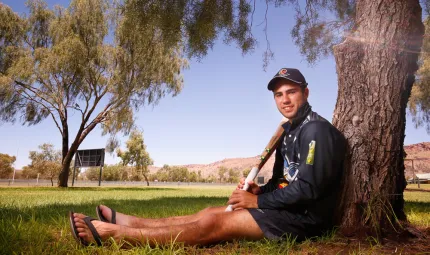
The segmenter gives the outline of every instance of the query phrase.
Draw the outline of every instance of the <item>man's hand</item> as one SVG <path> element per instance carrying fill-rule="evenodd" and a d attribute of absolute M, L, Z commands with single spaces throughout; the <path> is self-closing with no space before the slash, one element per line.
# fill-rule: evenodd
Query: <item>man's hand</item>
<path fill-rule="evenodd" d="M 258 208 L 257 195 L 251 193 L 243 190 L 235 190 L 232 194 L 228 202 L 228 204 L 232 205 L 233 210 L 237 209 L 252 208 Z"/>
<path fill-rule="evenodd" d="M 257 195 L 261 193 L 261 190 L 259 186 L 253 181 L 248 181 L 249 187 L 247 191 L 255 195 Z M 244 185 L 245 180 L 246 179 L 242 177 L 236 189 L 237 190 L 242 190 Z"/>

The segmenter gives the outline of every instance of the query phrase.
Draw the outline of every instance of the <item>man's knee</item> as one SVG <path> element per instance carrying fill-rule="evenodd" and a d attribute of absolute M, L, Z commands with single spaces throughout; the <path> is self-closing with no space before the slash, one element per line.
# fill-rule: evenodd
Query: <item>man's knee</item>
<path fill-rule="evenodd" d="M 225 206 L 222 206 L 218 207 L 208 207 L 200 211 L 199 214 L 203 215 L 210 214 L 218 213 L 226 211 L 225 210 Z"/>
<path fill-rule="evenodd" d="M 260 228 L 249 213 L 245 210 L 234 213 L 208 213 L 195 222 L 196 223 L 195 227 L 199 229 L 198 243 L 203 244 L 207 244 L 220 241 L 227 241 L 239 238 L 243 238 L 253 240 L 263 239 L 264 235 Z"/>
<path fill-rule="evenodd" d="M 207 244 L 215 242 L 222 240 L 223 236 L 222 235 L 222 221 L 223 219 L 220 214 L 212 213 L 207 213 L 196 222 L 196 227 L 198 228 L 199 232 L 199 243 L 203 244 Z"/>
<path fill-rule="evenodd" d="M 198 227 L 203 231 L 201 232 L 209 232 L 215 228 L 216 228 L 217 222 L 219 218 L 217 215 L 208 211 L 208 213 L 204 214 L 197 222 Z"/>

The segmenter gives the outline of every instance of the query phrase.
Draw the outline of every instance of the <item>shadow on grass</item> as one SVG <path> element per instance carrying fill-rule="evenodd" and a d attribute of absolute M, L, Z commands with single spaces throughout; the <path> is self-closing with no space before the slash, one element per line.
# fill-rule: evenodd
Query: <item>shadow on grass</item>
<path fill-rule="evenodd" d="M 405 204 L 405 211 L 406 213 L 410 211 L 417 212 L 415 213 L 421 212 L 425 212 L 423 213 L 430 212 L 430 202 L 422 202 L 410 201 L 406 201 Z"/>
<path fill-rule="evenodd" d="M 55 203 L 48 205 L 27 207 L 22 209 L 10 208 L 0 208 L 0 216 L 1 220 L 16 219 L 19 215 L 23 221 L 35 220 L 41 223 L 52 223 L 53 219 L 58 219 L 62 217 L 66 217 L 69 211 L 80 212 L 91 216 L 95 216 L 95 208 L 97 205 L 104 204 L 122 213 L 151 218 L 160 217 L 164 217 L 194 213 L 209 206 L 218 205 L 224 205 L 227 199 L 220 197 L 205 197 L 171 197 L 157 198 L 148 200 L 132 199 L 102 199 L 85 203 L 76 204 L 72 203 Z"/>
<path fill-rule="evenodd" d="M 70 233 L 68 218 L 68 212 L 72 210 L 78 212 L 95 217 L 95 207 L 100 204 L 104 204 L 120 212 L 137 216 L 151 218 L 160 218 L 179 215 L 185 215 L 194 213 L 208 206 L 221 205 L 226 204 L 226 199 L 221 197 L 166 197 L 147 200 L 131 199 L 102 199 L 93 201 L 86 203 L 54 203 L 47 205 L 37 206 L 31 206 L 20 209 L 14 208 L 0 208 L 0 254 L 24 254 L 70 253 L 70 249 L 75 249 L 77 244 L 73 239 Z"/>

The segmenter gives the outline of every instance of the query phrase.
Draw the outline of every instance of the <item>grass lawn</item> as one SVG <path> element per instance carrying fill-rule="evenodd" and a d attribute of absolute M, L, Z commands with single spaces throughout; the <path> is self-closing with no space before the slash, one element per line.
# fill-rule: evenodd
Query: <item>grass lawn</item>
<path fill-rule="evenodd" d="M 385 246 L 373 240 L 369 240 L 364 243 L 355 242 L 337 237 L 332 233 L 318 239 L 297 243 L 293 240 L 278 242 L 264 240 L 257 242 L 240 241 L 215 245 L 210 247 L 185 247 L 179 243 L 173 243 L 167 246 L 151 248 L 147 246 L 133 248 L 129 250 L 122 250 L 115 245 L 101 248 L 93 247 L 81 247 L 73 238 L 70 231 L 67 217 L 68 211 L 73 210 L 95 217 L 95 207 L 100 204 L 104 204 L 128 214 L 151 218 L 190 214 L 209 206 L 225 205 L 227 198 L 232 191 L 232 187 L 180 187 L 176 188 L 168 187 L 99 188 L 27 188 L 0 188 L 0 254 L 339 254 L 370 254 L 389 253 L 406 254 L 410 251 L 407 244 L 396 246 Z M 420 228 L 430 228 L 430 192 L 405 192 L 405 210 L 411 223 Z"/>

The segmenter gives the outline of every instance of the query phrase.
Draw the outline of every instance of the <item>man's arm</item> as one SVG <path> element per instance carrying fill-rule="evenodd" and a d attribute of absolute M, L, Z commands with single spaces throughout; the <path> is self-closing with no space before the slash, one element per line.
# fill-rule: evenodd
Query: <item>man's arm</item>
<path fill-rule="evenodd" d="M 336 182 L 340 182 L 339 178 L 346 146 L 346 142 L 342 134 L 329 123 L 324 121 L 315 121 L 307 124 L 303 127 L 298 138 L 300 145 L 300 162 L 297 179 L 284 188 L 275 190 L 272 192 L 267 192 L 258 196 L 258 207 L 272 209 L 290 207 L 294 205 L 307 204 L 318 199 L 333 187 Z M 312 153 L 312 145 L 313 147 L 313 156 Z"/>
<path fill-rule="evenodd" d="M 283 140 L 281 137 L 281 141 L 278 146 L 275 153 L 275 162 L 273 167 L 273 171 L 272 178 L 264 185 L 260 187 L 261 192 L 259 193 L 261 194 L 273 191 L 277 189 L 278 187 L 278 183 L 279 179 L 283 177 L 283 174 L 284 160 L 281 153 L 281 148 Z"/>
<path fill-rule="evenodd" d="M 258 208 L 257 199 L 257 195 L 262 194 L 266 192 L 270 192 L 277 189 L 278 185 L 278 180 L 283 177 L 284 160 L 281 153 L 281 142 L 278 146 L 276 150 L 275 156 L 275 160 L 272 177 L 264 186 L 258 187 L 257 183 L 251 182 L 248 191 L 242 190 L 243 185 L 242 180 L 238 187 L 232 194 L 229 199 L 228 204 L 232 205 L 232 209 L 245 208 Z M 283 138 L 282 136 L 281 140 L 282 142 Z"/>

